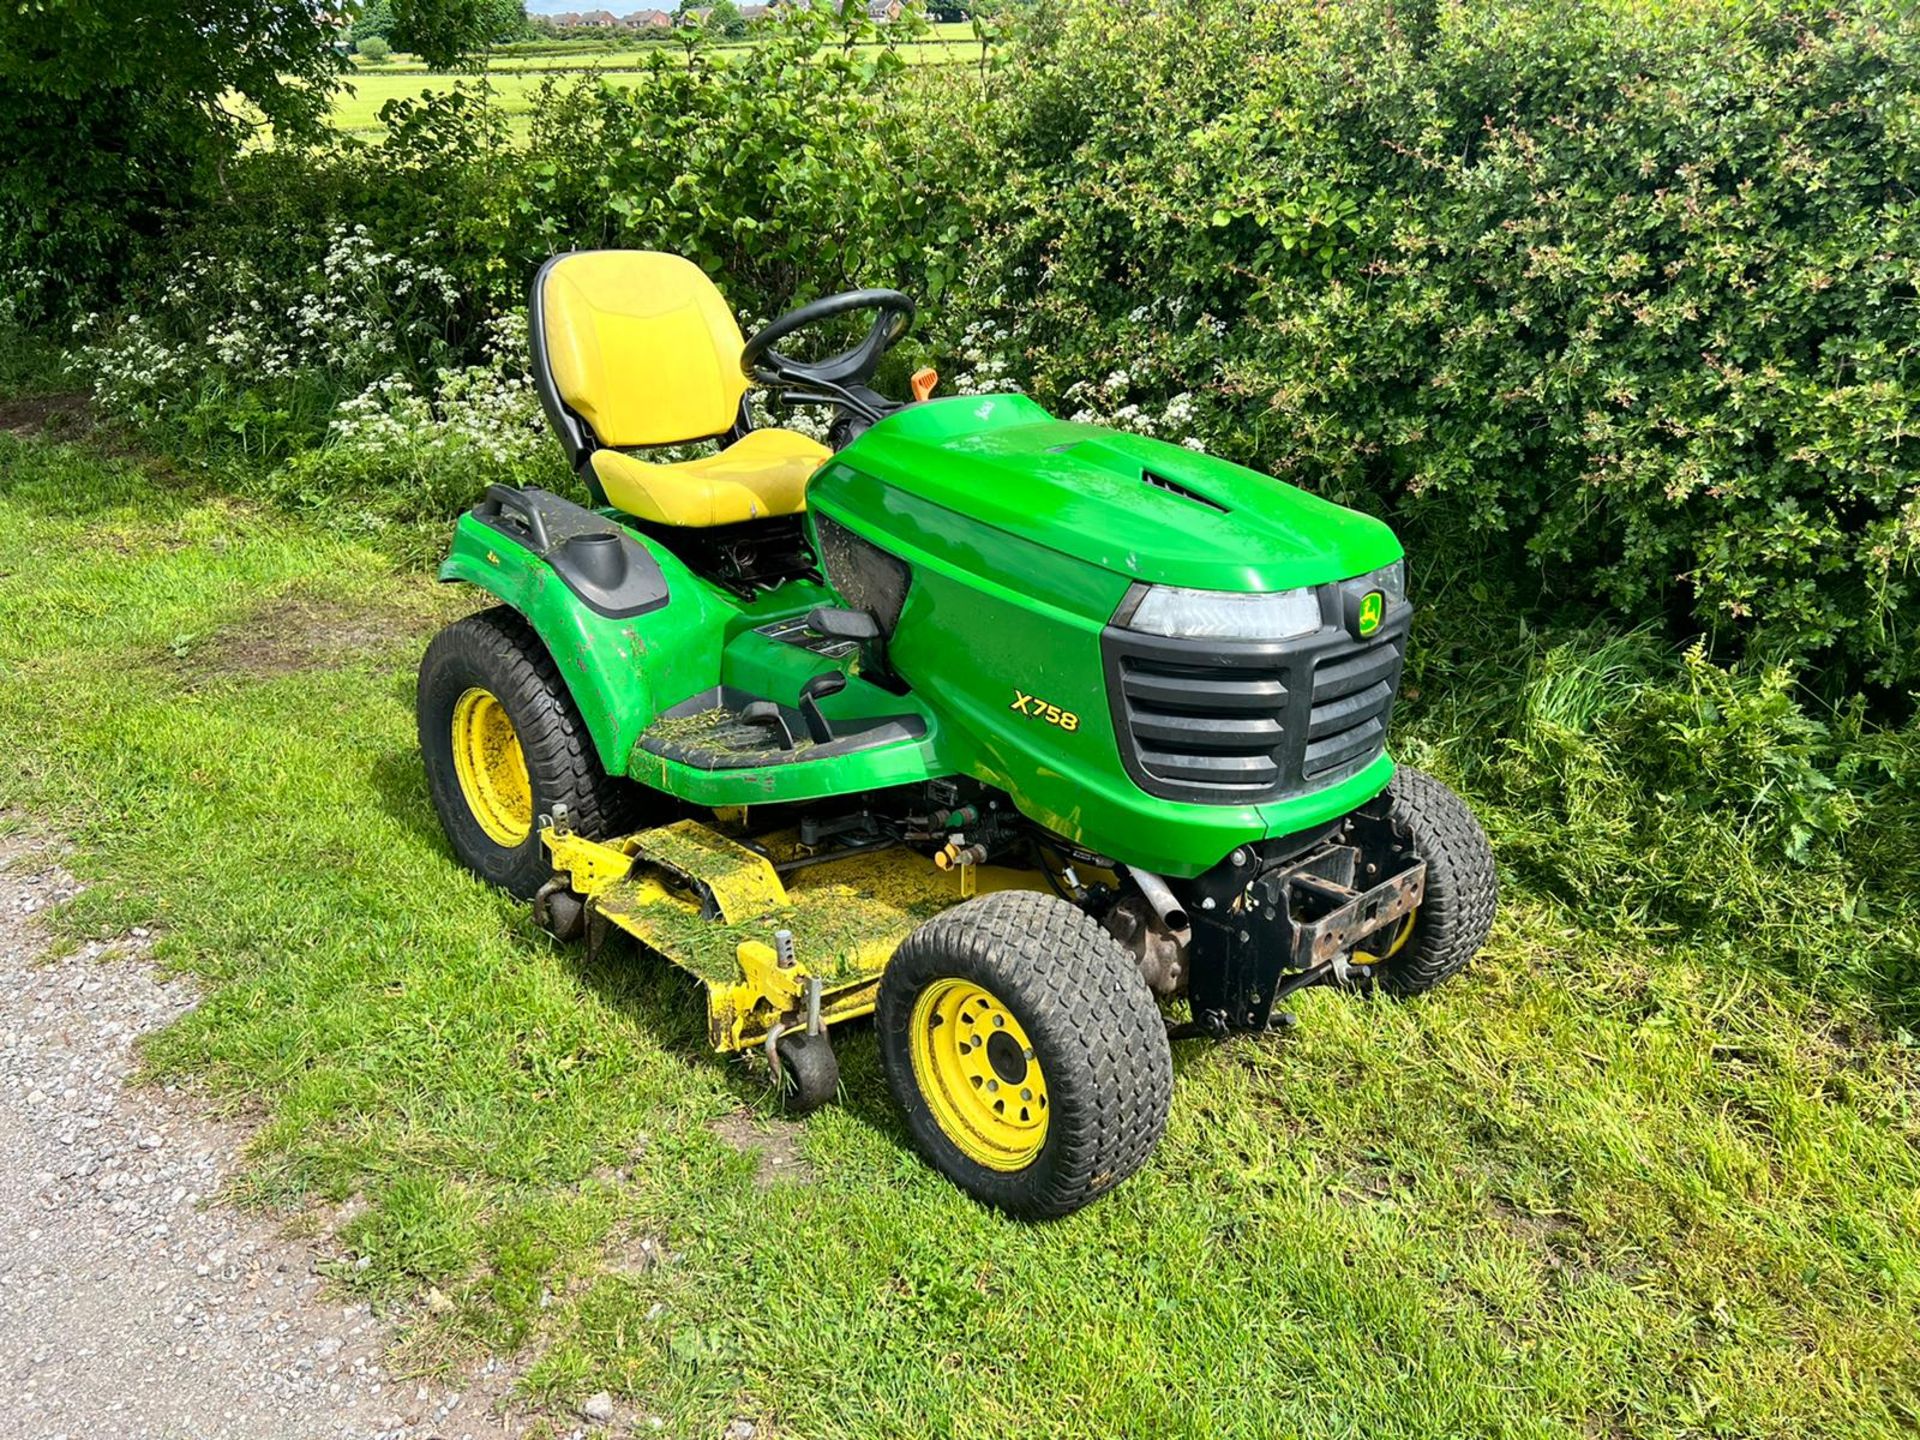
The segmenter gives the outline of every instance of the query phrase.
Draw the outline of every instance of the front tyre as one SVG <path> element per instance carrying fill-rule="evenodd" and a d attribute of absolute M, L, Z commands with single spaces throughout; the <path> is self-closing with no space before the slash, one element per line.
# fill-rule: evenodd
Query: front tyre
<path fill-rule="evenodd" d="M 1409 995 L 1427 991 L 1468 964 L 1486 942 L 1497 908 L 1498 884 L 1493 852 L 1483 828 L 1465 802 L 1446 785 L 1421 771 L 1400 766 L 1390 784 L 1391 820 L 1410 836 L 1414 853 L 1428 863 L 1424 901 L 1379 956 L 1355 954 L 1356 962 L 1373 964 L 1381 985 L 1390 992 Z"/>
<path fill-rule="evenodd" d="M 499 606 L 453 623 L 434 637 L 421 664 L 416 702 L 419 739 L 433 803 L 458 859 L 476 875 L 528 900 L 552 877 L 552 864 L 538 835 L 538 818 L 565 804 L 573 827 L 590 838 L 616 833 L 631 811 L 632 786 L 603 772 L 582 720 L 542 642 L 517 612 Z"/>
<path fill-rule="evenodd" d="M 877 1022 L 884 1069 L 916 1143 L 935 1167 L 973 1197 L 1021 1217 L 1046 1219 L 1078 1209 L 1140 1168 L 1165 1129 L 1173 1074 L 1164 1022 L 1134 962 L 1094 920 L 1054 895 L 1006 890 L 956 905 L 912 932 L 890 961 L 879 986 Z"/>

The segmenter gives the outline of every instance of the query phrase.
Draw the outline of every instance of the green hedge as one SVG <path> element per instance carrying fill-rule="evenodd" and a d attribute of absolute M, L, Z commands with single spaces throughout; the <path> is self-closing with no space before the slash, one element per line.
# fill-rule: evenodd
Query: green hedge
<path fill-rule="evenodd" d="M 1920 529 L 1920 447 L 1916 447 L 1920 29 L 1912 21 L 1780 0 L 1468 0 L 1464 3 L 1034 0 L 989 69 L 928 70 L 838 45 L 831 21 L 805 17 L 761 44 L 610 88 L 591 77 L 550 85 L 534 104 L 529 143 L 510 143 L 502 120 L 457 97 L 390 108 L 385 144 L 243 157 L 219 198 L 146 256 L 152 282 L 125 291 L 188 394 L 153 407 L 217 438 L 228 406 L 307 427 L 279 440 L 246 430 L 255 453 L 285 454 L 324 424 L 325 402 L 394 372 L 427 386 L 437 367 L 475 362 L 490 316 L 519 307 L 538 259 L 572 245 L 648 245 L 694 256 L 750 317 L 847 284 L 901 284 L 932 300 L 920 342 L 962 389 L 1021 384 L 1058 409 L 1190 441 L 1394 518 L 1432 572 L 1528 580 L 1543 606 L 1572 604 L 1709 636 L 1715 650 L 1815 662 L 1834 684 L 1920 685 L 1910 608 Z M 315 365 L 268 381 L 198 345 L 246 285 L 286 310 L 340 228 L 361 226 L 385 254 L 453 276 L 457 300 L 355 372 Z"/>

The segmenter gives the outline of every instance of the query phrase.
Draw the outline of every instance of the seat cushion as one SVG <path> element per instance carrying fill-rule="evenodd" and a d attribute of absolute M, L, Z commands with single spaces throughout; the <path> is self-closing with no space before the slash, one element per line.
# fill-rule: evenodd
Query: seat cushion
<path fill-rule="evenodd" d="M 804 511 L 806 482 L 831 452 L 822 444 L 795 432 L 779 429 L 753 430 L 715 455 L 674 463 L 651 463 L 614 450 L 600 449 L 592 455 L 593 470 L 611 505 L 639 519 L 680 526 L 717 526 Z"/>

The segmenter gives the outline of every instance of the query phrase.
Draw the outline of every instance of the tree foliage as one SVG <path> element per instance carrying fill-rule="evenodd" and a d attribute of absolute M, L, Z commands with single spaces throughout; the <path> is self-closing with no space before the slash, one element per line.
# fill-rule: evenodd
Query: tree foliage
<path fill-rule="evenodd" d="M 131 250 L 217 182 L 218 171 L 263 124 L 289 142 L 315 133 L 327 110 L 329 86 L 343 61 L 331 46 L 336 24 L 325 9 L 301 0 L 31 0 L 0 6 L 0 126 L 7 152 L 0 166 L 0 283 L 28 310 L 109 280 L 123 269 Z"/>
<path fill-rule="evenodd" d="M 363 39 L 376 37 L 391 41 L 395 23 L 391 0 L 368 0 L 354 16 L 350 36 L 357 43 Z"/>
<path fill-rule="evenodd" d="M 492 45 L 520 38 L 532 33 L 522 0 L 390 0 L 395 23 L 390 37 L 398 47 L 418 55 L 430 65 L 442 67 L 474 67 L 485 50 Z"/>

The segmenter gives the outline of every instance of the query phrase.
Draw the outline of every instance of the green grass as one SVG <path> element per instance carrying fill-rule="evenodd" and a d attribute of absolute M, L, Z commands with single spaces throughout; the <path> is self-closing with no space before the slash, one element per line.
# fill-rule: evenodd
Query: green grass
<path fill-rule="evenodd" d="M 1488 952 L 1468 976 L 1413 1004 L 1309 993 L 1288 1040 L 1182 1045 L 1167 1139 L 1143 1174 L 1073 1219 L 1030 1227 L 976 1208 L 918 1161 L 887 1098 L 869 1030 L 841 1042 L 847 1098 L 803 1126 L 813 1183 L 755 1184 L 754 1165 L 709 1127 L 764 1098 L 750 1070 L 707 1053 L 698 989 L 660 963 L 621 952 L 596 965 L 536 934 L 525 912 L 456 868 L 431 814 L 412 736 L 411 671 L 431 631 L 468 602 L 358 542 L 87 450 L 0 436 L 0 803 L 76 837 L 88 890 L 59 917 L 70 936 L 156 926 L 162 962 L 200 977 L 206 1002 L 146 1047 L 148 1069 L 261 1121 L 237 1198 L 292 1214 L 359 1195 L 368 1203 L 339 1238 L 338 1283 L 396 1308 L 410 1362 L 429 1367 L 495 1348 L 515 1354 L 531 1396 L 563 1401 L 606 1387 L 669 1435 L 711 1437 L 738 1415 L 779 1436 L 1785 1436 L 1910 1434 L 1920 1390 L 1916 1065 L 1871 991 L 1814 990 L 1772 959 L 1633 922 L 1630 896 L 1568 894 L 1544 880 L 1532 815 L 1487 804 L 1502 855 L 1524 855 Z M 1416 699 L 1406 709 L 1408 751 L 1450 773 L 1501 737 L 1444 729 L 1446 706 Z M 411 1304 L 432 1284 L 456 1302 L 444 1316 Z M 639 1236 L 660 1241 L 666 1263 L 635 1263 Z"/>
<path fill-rule="evenodd" d="M 486 86 L 494 102 L 513 121 L 522 121 L 531 109 L 536 91 L 549 77 L 565 83 L 593 72 L 616 86 L 637 86 L 644 78 L 656 51 L 668 65 L 685 65 L 687 52 L 675 42 L 663 42 L 628 50 L 607 49 L 557 55 L 515 56 L 494 59 L 486 71 Z M 378 113 L 387 102 L 461 90 L 477 94 L 484 88 L 480 77 L 432 73 L 416 62 L 404 59 L 386 66 L 358 66 L 335 98 L 330 119 L 335 129 L 372 138 L 383 132 Z M 939 33 L 931 38 L 899 41 L 891 48 L 910 66 L 976 63 L 981 53 L 967 26 L 934 26 L 935 32 L 963 31 L 964 37 Z M 708 63 L 721 62 L 744 45 L 721 45 L 702 53 Z M 870 56 L 887 47 L 864 43 L 855 49 Z"/>

